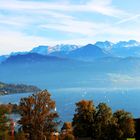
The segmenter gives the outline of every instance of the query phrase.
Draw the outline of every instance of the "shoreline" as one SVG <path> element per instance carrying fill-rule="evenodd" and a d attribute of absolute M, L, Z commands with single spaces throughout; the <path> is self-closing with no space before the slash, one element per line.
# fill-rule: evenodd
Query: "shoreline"
<path fill-rule="evenodd" d="M 32 92 L 22 92 L 12 93 L 0 94 L 0 96 L 12 95 L 17 94 L 31 94 L 29 93 L 33 94 L 38 92 L 40 91 L 36 91 Z"/>

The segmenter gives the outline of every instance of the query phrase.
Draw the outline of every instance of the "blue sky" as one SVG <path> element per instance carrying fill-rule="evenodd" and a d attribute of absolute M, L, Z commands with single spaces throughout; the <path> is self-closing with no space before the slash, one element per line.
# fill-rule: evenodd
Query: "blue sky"
<path fill-rule="evenodd" d="M 84 45 L 89 43 L 93 43 L 99 40 L 102 41 L 108 40 L 114 42 L 121 40 L 125 40 L 134 39 L 140 42 L 140 9 L 139 11 L 140 1 L 138 0 L 0 0 L 0 54 L 6 54 L 13 51 L 20 51 L 29 50 L 36 46 L 41 45 L 48 45 L 52 46 L 58 44 L 73 44 Z"/>

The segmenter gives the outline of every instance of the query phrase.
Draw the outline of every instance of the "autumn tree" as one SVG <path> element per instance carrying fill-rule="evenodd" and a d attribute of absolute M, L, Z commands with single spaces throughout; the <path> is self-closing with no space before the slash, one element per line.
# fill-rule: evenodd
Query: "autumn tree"
<path fill-rule="evenodd" d="M 72 133 L 73 129 L 72 131 L 72 123 L 70 122 L 66 122 L 63 124 L 63 128 L 62 126 L 61 131 L 65 131 L 65 133 Z"/>
<path fill-rule="evenodd" d="M 20 132 L 20 131 L 16 133 L 14 140 L 27 140 L 26 136 L 24 132 Z"/>
<path fill-rule="evenodd" d="M 61 133 L 59 137 L 60 140 L 74 140 L 75 139 L 73 133 L 72 123 L 70 122 L 65 122 L 62 127 L 61 129 Z"/>
<path fill-rule="evenodd" d="M 61 140 L 75 140 L 75 137 L 71 134 L 67 134 L 62 138 L 59 139 Z"/>
<path fill-rule="evenodd" d="M 43 140 L 46 138 L 46 134 L 50 134 L 52 132 L 56 129 L 57 123 L 56 119 L 58 116 L 58 114 L 54 111 L 55 107 L 55 103 L 52 99 L 51 101 L 51 96 L 47 90 L 45 90 L 35 94 L 33 94 L 33 95 L 26 98 L 22 98 L 19 105 L 21 118 L 19 121 L 19 125 L 20 124 L 22 129 L 25 133 L 29 134 L 29 139 L 32 140 Z"/>
<path fill-rule="evenodd" d="M 72 121 L 74 134 L 77 137 L 90 137 L 95 140 L 124 140 L 124 138 L 131 138 L 134 136 L 135 132 L 135 125 L 131 113 L 125 112 L 124 110 L 120 110 L 116 111 L 113 115 L 111 108 L 106 105 L 105 103 L 101 103 L 95 108 L 92 101 L 87 101 L 83 100 L 77 103 L 76 104 L 76 114 L 74 115 L 73 122 Z"/>
<path fill-rule="evenodd" d="M 10 120 L 7 115 L 7 113 L 8 115 L 10 111 L 8 107 L 9 106 L 1 105 L 0 106 L 0 139 L 5 139 L 5 138 L 9 131 L 10 125 Z"/>
<path fill-rule="evenodd" d="M 134 137 L 135 131 L 135 124 L 131 113 L 127 112 L 123 110 L 120 110 L 116 111 L 113 115 L 114 119 L 115 118 L 118 128 L 120 131 L 121 137 L 124 138 L 130 138 Z M 119 139 L 121 140 L 121 138 Z"/>
<path fill-rule="evenodd" d="M 74 114 L 73 123 L 72 121 L 74 135 L 77 137 L 92 137 L 93 135 L 92 131 L 93 127 L 92 125 L 94 121 L 94 116 L 93 118 L 95 111 L 95 109 L 92 101 L 89 101 L 83 100 L 81 101 L 77 103 L 76 102 L 76 107 L 77 107 L 75 111 L 76 111 L 76 114 Z"/>
<path fill-rule="evenodd" d="M 102 140 L 100 139 L 105 140 L 109 140 L 108 134 L 109 132 L 109 128 L 113 120 L 112 119 L 112 112 L 111 108 L 110 108 L 104 103 L 100 103 L 96 108 L 96 114 L 94 116 L 94 121 L 93 125 L 94 127 L 93 131 L 94 137 L 96 140 Z"/>

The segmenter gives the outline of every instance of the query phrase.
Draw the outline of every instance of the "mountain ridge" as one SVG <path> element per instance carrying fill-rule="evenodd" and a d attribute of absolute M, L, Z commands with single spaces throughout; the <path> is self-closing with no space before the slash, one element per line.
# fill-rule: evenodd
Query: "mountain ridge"
<path fill-rule="evenodd" d="M 34 48 L 30 51 L 26 52 L 15 52 L 5 56 L 0 56 L 0 63 L 5 62 L 7 59 L 9 62 L 9 58 L 11 59 L 12 56 L 16 56 L 18 59 L 18 55 L 22 55 L 26 56 L 28 54 L 37 54 L 41 55 L 40 58 L 41 56 L 43 61 L 43 57 L 42 55 L 46 56 L 51 56 L 60 58 L 64 58 L 81 60 L 90 61 L 97 58 L 110 57 L 110 56 L 115 57 L 123 57 L 121 58 L 130 57 L 140 57 L 140 42 L 134 40 L 130 40 L 128 41 L 120 41 L 116 43 L 113 43 L 109 41 L 97 41 L 96 43 L 92 44 L 88 44 L 84 46 L 73 45 L 69 44 L 62 44 L 54 46 L 42 45 L 39 46 Z M 27 59 L 26 57 L 25 59 Z"/>

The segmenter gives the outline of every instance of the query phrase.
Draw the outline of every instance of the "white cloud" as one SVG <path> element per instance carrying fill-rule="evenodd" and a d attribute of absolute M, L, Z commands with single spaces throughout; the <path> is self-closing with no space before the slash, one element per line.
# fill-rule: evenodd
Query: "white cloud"
<path fill-rule="evenodd" d="M 9 16 L 5 16 L 1 14 L 0 15 L 0 24 L 4 25 L 4 26 L 8 25 L 6 26 L 10 25 L 8 26 L 12 25 L 10 26 L 20 27 L 20 28 L 25 26 L 29 24 L 30 21 L 28 20 L 27 22 L 26 17 L 16 16 L 13 17 Z"/>
<path fill-rule="evenodd" d="M 21 32 L 7 31 L 1 31 L 0 38 L 0 54 L 6 54 L 12 52 L 13 50 L 18 51 L 28 51 L 32 49 L 32 48 L 41 44 L 47 44 L 49 45 L 54 44 L 56 43 L 51 40 L 46 38 L 35 36 L 29 36 L 25 34 L 19 33 Z"/>
<path fill-rule="evenodd" d="M 121 24 L 126 22 L 138 20 L 136 19 L 140 18 L 140 14 L 136 15 L 134 15 L 130 17 L 126 18 L 123 19 L 116 23 L 117 24 Z"/>
<path fill-rule="evenodd" d="M 109 40 L 112 41 L 127 40 L 128 38 L 130 39 L 134 38 L 139 40 L 139 33 L 140 31 L 136 30 L 123 29 L 123 31 L 121 28 L 114 26 L 95 23 L 89 22 L 69 20 L 66 19 L 57 24 L 51 24 L 41 25 L 45 28 L 50 28 L 72 33 L 72 35 L 76 33 L 77 34 L 81 34 L 85 36 L 81 37 L 77 37 L 73 39 L 66 39 L 64 40 L 63 38 L 58 40 L 59 39 L 52 39 L 45 37 L 41 37 L 33 35 L 28 35 L 22 32 L 9 30 L 4 29 L 2 30 L 1 28 L 0 41 L 0 50 L 1 50 L 0 54 L 3 54 L 8 53 L 14 50 L 15 51 L 21 51 L 30 50 L 34 47 L 40 45 L 50 45 L 52 46 L 58 44 L 71 44 L 84 45 L 88 43 L 93 43 L 98 40 L 108 40 L 108 34 L 109 36 Z"/>
<path fill-rule="evenodd" d="M 24 10 L 26 12 L 25 10 L 34 12 L 35 10 L 39 12 L 41 10 L 55 10 L 59 11 L 82 12 L 96 12 L 104 15 L 116 17 L 120 17 L 125 15 L 127 14 L 123 11 L 112 6 L 111 4 L 111 0 L 98 0 L 88 1 L 84 4 L 78 4 L 80 5 L 68 3 L 58 3 L 46 2 L 24 1 L 15 0 L 11 0 L 9 1 L 0 1 L 0 9 L 14 10 L 14 11 L 18 10 L 19 11 Z"/>
<path fill-rule="evenodd" d="M 44 45 L 55 46 L 57 44 L 75 44 L 82 45 L 87 43 L 87 41 L 91 42 L 92 40 L 93 39 L 89 40 L 88 40 L 84 38 L 73 39 L 65 40 L 55 40 L 57 39 L 53 40 L 48 38 L 36 36 L 30 36 L 20 32 L 12 31 L 7 31 L 3 30 L 5 31 L 1 31 L 0 38 L 0 55 L 4 54 L 8 54 L 14 51 L 28 51 L 32 49 L 34 47 L 35 47 L 39 45 Z"/>
<path fill-rule="evenodd" d="M 48 29 L 53 29 L 65 32 L 74 33 L 80 34 L 88 36 L 92 36 L 91 35 L 93 36 L 97 34 L 98 34 L 99 30 L 103 30 L 101 29 L 105 27 L 105 24 L 98 23 L 85 21 L 82 21 L 74 19 L 64 19 L 59 21 L 58 20 L 57 24 L 52 24 L 54 23 L 42 25 L 40 27 Z"/>
<path fill-rule="evenodd" d="M 7 11 L 0 14 L 0 32 L 1 30 L 0 39 L 0 48 L 4 48 L 4 52 L 0 52 L 1 54 L 15 50 L 21 51 L 30 49 L 35 46 L 42 44 L 52 45 L 63 43 L 81 44 L 92 43 L 98 40 L 106 40 L 115 41 L 129 39 L 139 39 L 140 34 L 140 30 L 136 27 L 130 28 L 132 29 L 126 27 L 122 28 L 121 25 L 126 23 L 128 21 L 138 19 L 139 15 L 134 16 L 112 5 L 112 0 L 83 0 L 70 2 L 70 0 L 65 1 L 61 0 L 54 2 L 49 2 L 45 1 L 39 2 L 40 1 L 18 0 L 0 0 L 0 10 Z M 64 40 L 63 36 L 57 40 L 57 37 L 52 35 L 52 39 L 49 38 L 48 33 L 47 34 L 48 29 L 52 30 L 60 33 L 64 33 L 70 37 Z M 98 21 L 94 17 L 97 13 L 104 17 L 104 18 Z M 85 16 L 90 13 L 93 19 L 87 18 Z M 78 14 L 82 14 L 82 18 L 78 18 Z M 113 19 L 106 21 L 106 18 Z M 43 31 L 44 37 L 41 33 Z M 79 13 L 76 15 L 73 13 Z M 40 32 L 39 34 L 36 32 Z M 39 35 L 41 34 L 41 38 Z M 116 21 L 119 20 L 119 22 Z"/>

